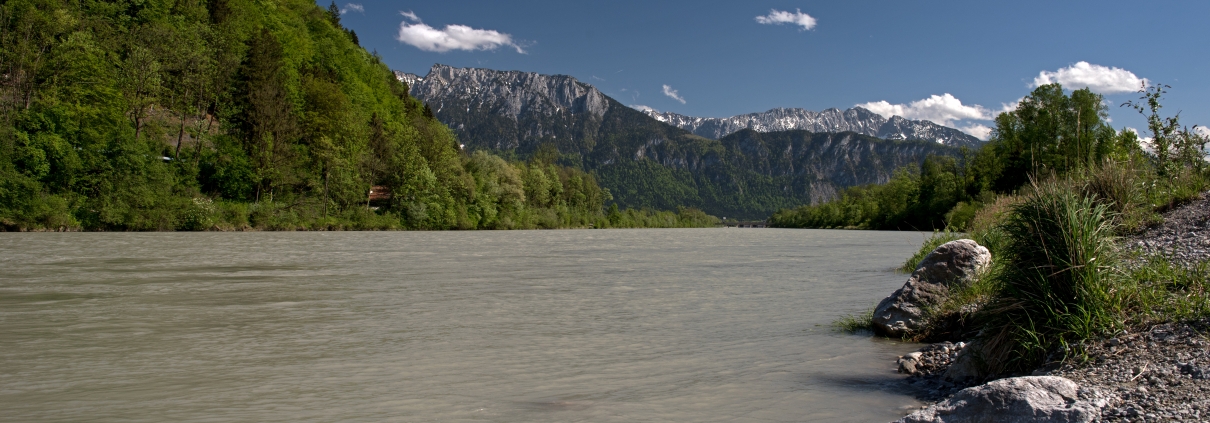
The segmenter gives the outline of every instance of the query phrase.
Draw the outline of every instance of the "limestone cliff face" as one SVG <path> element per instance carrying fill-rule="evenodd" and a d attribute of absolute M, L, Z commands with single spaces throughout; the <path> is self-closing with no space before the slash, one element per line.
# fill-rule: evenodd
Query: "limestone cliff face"
<path fill-rule="evenodd" d="M 511 152 L 523 158 L 543 144 L 552 144 L 559 150 L 563 164 L 578 166 L 595 174 L 621 206 L 673 209 L 679 206 L 697 207 L 714 215 L 742 218 L 764 218 L 777 209 L 830 200 L 843 188 L 855 185 L 886 182 L 897 167 L 918 165 L 929 154 L 954 155 L 956 150 L 941 143 L 904 137 L 906 141 L 879 139 L 872 135 L 891 121 L 864 109 L 831 110 L 815 114 L 808 129 L 798 128 L 810 113 L 799 109 L 776 109 L 764 118 L 739 123 L 709 122 L 679 115 L 663 114 L 663 120 L 625 106 L 589 85 L 567 76 L 434 65 L 427 76 L 397 73 L 398 78 L 409 85 L 410 93 L 430 106 L 437 118 L 454 130 L 467 148 Z M 698 128 L 713 127 L 728 134 L 714 139 L 696 135 L 681 127 L 699 121 Z"/>
<path fill-rule="evenodd" d="M 598 129 L 600 121 L 610 106 L 606 96 L 594 87 L 565 75 L 544 75 L 528 72 L 452 67 L 436 63 L 425 77 L 397 72 L 397 77 L 408 84 L 411 95 L 428 103 L 439 119 L 458 132 L 460 138 L 469 146 L 530 151 L 543 141 L 567 140 L 587 136 Z"/>
<path fill-rule="evenodd" d="M 770 132 L 790 130 L 804 130 L 812 132 L 851 132 L 885 139 L 902 140 L 925 140 L 955 147 L 963 146 L 976 147 L 982 144 L 980 140 L 959 130 L 942 126 L 929 121 L 909 120 L 896 115 L 889 119 L 861 107 L 855 107 L 843 111 L 835 108 L 827 109 L 819 113 L 798 108 L 776 108 L 764 112 L 739 115 L 726 118 L 709 118 L 691 117 L 670 112 L 644 111 L 649 116 L 707 138 L 718 139 L 743 129 L 750 129 L 760 132 Z"/>

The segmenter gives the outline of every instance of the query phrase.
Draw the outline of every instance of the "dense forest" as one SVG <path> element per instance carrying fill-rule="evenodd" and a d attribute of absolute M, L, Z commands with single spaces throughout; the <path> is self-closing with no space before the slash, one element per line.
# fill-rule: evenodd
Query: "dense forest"
<path fill-rule="evenodd" d="M 1014 194 L 1034 180 L 1058 177 L 1079 177 L 1096 172 L 1106 164 L 1132 171 L 1130 178 L 1141 184 L 1153 182 L 1153 188 L 1162 190 L 1168 184 L 1194 186 L 1173 178 L 1204 178 L 1206 138 L 1190 128 L 1181 126 L 1177 116 L 1163 117 L 1160 111 L 1164 86 L 1141 87 L 1139 100 L 1125 103 L 1147 117 L 1151 139 L 1145 150 L 1135 132 L 1127 130 L 1115 131 L 1107 121 L 1107 103 L 1101 95 L 1082 89 L 1066 93 L 1059 84 L 1039 86 L 1021 101 L 1018 109 L 998 115 L 990 141 L 977 151 L 965 151 L 958 157 L 932 157 L 917 167 L 900 168 L 889 183 L 848 188 L 832 201 L 779 211 L 770 219 L 773 226 L 788 227 L 929 230 L 944 229 L 967 230 L 980 209 L 997 202 L 999 197 Z M 1137 226 L 1146 222 L 1132 222 Z"/>
<path fill-rule="evenodd" d="M 451 131 L 434 118 L 432 109 L 413 98 L 377 55 L 360 48 L 355 32 L 343 28 L 336 5 L 326 10 L 307 0 L 9 0 L 0 7 L 0 228 L 13 230 L 448 229 L 509 228 L 703 226 L 716 224 L 716 219 L 692 208 L 669 212 L 608 209 L 613 196 L 590 174 L 537 155 L 523 162 L 481 152 L 466 154 Z"/>

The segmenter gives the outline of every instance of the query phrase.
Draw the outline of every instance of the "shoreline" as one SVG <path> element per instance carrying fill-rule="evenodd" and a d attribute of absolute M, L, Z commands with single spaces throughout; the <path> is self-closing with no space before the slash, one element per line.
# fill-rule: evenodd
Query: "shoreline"
<path fill-rule="evenodd" d="M 1082 342 L 1083 355 L 1044 365 L 1027 374 L 1011 374 L 1003 377 L 1030 376 L 1058 376 L 1076 383 L 1080 388 L 1078 400 L 1093 404 L 1101 413 L 1094 421 L 1119 422 L 1185 421 L 1204 422 L 1210 418 L 1210 317 L 1202 316 L 1194 319 L 1153 321 L 1134 325 L 1112 336 Z M 1163 255 L 1180 267 L 1192 268 L 1210 258 L 1210 192 L 1204 192 L 1195 200 L 1163 213 L 1163 223 L 1134 236 L 1121 238 L 1119 245 L 1138 254 L 1132 261 L 1136 262 L 1146 256 Z M 903 382 L 915 388 L 917 399 L 926 402 L 922 409 L 936 406 L 966 388 L 979 386 L 983 383 L 963 384 L 945 380 L 943 375 L 957 356 L 959 343 L 942 342 L 924 345 L 912 359 L 912 365 L 906 369 L 901 363 L 899 372 L 912 374 Z"/>

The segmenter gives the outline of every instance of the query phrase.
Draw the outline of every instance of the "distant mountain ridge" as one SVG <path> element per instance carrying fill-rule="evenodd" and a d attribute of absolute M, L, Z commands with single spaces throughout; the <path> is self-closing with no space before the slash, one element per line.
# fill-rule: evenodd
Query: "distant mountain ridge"
<path fill-rule="evenodd" d="M 847 186 L 887 182 L 896 168 L 919 164 L 929 155 L 958 155 L 958 150 L 933 141 L 881 139 L 851 130 L 840 132 L 778 131 L 764 133 L 745 128 L 716 140 L 699 136 L 619 103 L 593 87 L 570 76 L 471 68 L 456 68 L 437 63 L 425 77 L 396 71 L 396 77 L 407 84 L 411 95 L 426 103 L 439 120 L 451 128 L 468 150 L 486 149 L 524 159 L 546 145 L 556 147 L 560 163 L 583 168 L 595 175 L 620 206 L 674 209 L 679 206 L 697 207 L 711 214 L 740 218 L 764 218 L 778 209 L 829 200 Z M 871 117 L 847 122 L 886 124 Z"/>
<path fill-rule="evenodd" d="M 982 141 L 957 129 L 949 128 L 926 120 L 910 120 L 894 115 L 890 119 L 861 107 L 855 107 L 842 111 L 836 108 L 830 108 L 820 112 L 815 112 L 799 108 L 777 108 L 762 112 L 739 115 L 726 118 L 709 118 L 693 117 L 670 112 L 664 112 L 648 109 L 642 111 L 653 118 L 689 131 L 703 137 L 717 139 L 743 129 L 752 129 L 759 132 L 769 132 L 791 130 L 804 130 L 812 132 L 843 132 L 848 131 L 890 140 L 920 140 L 931 141 L 954 147 L 978 147 Z"/>

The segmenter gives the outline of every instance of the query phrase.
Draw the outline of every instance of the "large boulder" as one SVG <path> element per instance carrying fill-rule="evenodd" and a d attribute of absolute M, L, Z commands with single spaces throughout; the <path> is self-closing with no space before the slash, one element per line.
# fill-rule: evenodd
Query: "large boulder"
<path fill-rule="evenodd" d="M 895 423 L 1004 423 L 1027 422 L 1092 422 L 1101 416 L 1096 404 L 1079 399 L 1079 386 L 1072 381 L 1058 376 L 1027 376 L 1002 379 L 962 390 L 949 399 L 918 411 L 896 421 Z"/>
<path fill-rule="evenodd" d="M 931 305 L 939 304 L 947 298 L 951 288 L 968 283 L 977 275 L 988 267 L 991 261 L 991 254 L 986 248 L 969 239 L 961 239 L 946 243 L 936 248 L 920 262 L 903 287 L 881 301 L 875 309 L 872 322 L 876 331 L 888 336 L 903 337 L 920 330 L 926 322 L 924 314 L 926 308 Z"/>

